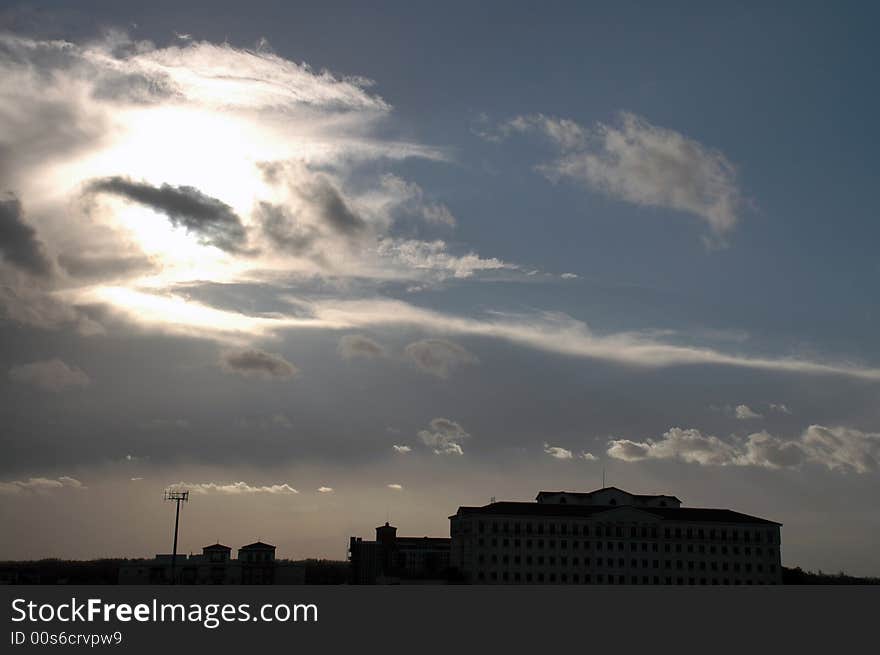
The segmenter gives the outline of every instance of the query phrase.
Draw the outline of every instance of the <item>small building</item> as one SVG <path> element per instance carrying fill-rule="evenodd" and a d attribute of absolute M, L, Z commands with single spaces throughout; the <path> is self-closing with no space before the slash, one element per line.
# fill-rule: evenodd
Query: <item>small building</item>
<path fill-rule="evenodd" d="M 387 522 L 382 526 L 376 527 L 376 541 L 366 541 L 359 537 L 351 537 L 349 545 L 349 557 L 351 568 L 351 584 L 444 584 L 448 578 L 450 554 L 450 539 L 438 537 L 397 537 L 397 528 Z"/>
<path fill-rule="evenodd" d="M 275 555 L 276 547 L 272 545 L 258 541 L 242 547 L 238 550 L 238 561 L 241 568 L 241 584 L 273 584 L 275 576 Z"/>
<path fill-rule="evenodd" d="M 200 585 L 217 584 L 231 585 L 242 584 L 305 584 L 305 569 L 304 565 L 284 560 L 277 560 L 275 556 L 276 546 L 258 541 L 239 548 L 237 559 L 231 558 L 232 549 L 228 546 L 218 543 L 203 547 L 201 555 L 177 555 L 174 577 L 177 584 L 196 584 Z M 170 584 L 172 554 L 157 554 L 152 560 L 129 560 L 119 566 L 118 584 Z"/>

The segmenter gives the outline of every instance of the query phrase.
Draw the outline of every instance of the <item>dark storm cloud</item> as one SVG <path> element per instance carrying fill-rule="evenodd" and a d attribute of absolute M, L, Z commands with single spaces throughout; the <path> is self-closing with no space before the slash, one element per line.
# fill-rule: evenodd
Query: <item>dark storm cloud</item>
<path fill-rule="evenodd" d="M 182 226 L 186 229 L 199 235 L 202 242 L 229 252 L 242 252 L 247 238 L 244 227 L 230 206 L 215 198 L 206 195 L 194 187 L 162 184 L 159 188 L 144 182 L 136 182 L 123 177 L 115 176 L 93 181 L 88 187 L 90 191 L 114 194 L 147 206 L 166 215 L 174 226 Z"/>
<path fill-rule="evenodd" d="M 303 225 L 297 222 L 287 209 L 281 206 L 265 202 L 260 202 L 257 207 L 256 214 L 265 235 L 276 248 L 287 253 L 297 255 L 305 255 L 311 253 L 320 237 L 320 231 L 312 225 Z"/>
<path fill-rule="evenodd" d="M 350 237 L 356 236 L 363 232 L 366 226 L 364 220 L 353 211 L 335 186 L 327 178 L 319 177 L 302 190 L 302 195 L 311 203 L 317 214 L 317 218 L 339 234 Z"/>
<path fill-rule="evenodd" d="M 34 275 L 43 276 L 48 276 L 52 270 L 51 264 L 44 252 L 43 246 L 37 237 L 35 230 L 23 221 L 21 203 L 14 195 L 8 194 L 4 197 L 0 197 L 0 254 L 4 259 L 20 269 Z"/>
<path fill-rule="evenodd" d="M 287 379 L 297 374 L 297 368 L 282 356 L 256 349 L 246 349 L 244 350 L 228 351 L 223 353 L 221 357 L 221 364 L 225 370 L 245 376 L 267 379 Z"/>
<path fill-rule="evenodd" d="M 102 279 L 126 276 L 132 274 L 150 272 L 158 268 L 156 262 L 144 255 L 96 255 L 67 252 L 59 255 L 57 259 L 60 266 L 71 276 L 79 278 L 93 278 Z"/>

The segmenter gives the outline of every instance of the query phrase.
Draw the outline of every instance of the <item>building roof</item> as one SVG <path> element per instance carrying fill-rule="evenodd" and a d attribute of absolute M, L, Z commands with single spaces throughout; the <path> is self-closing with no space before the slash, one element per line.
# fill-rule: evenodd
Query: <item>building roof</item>
<path fill-rule="evenodd" d="M 421 537 L 398 537 L 396 540 L 400 545 L 401 541 L 404 545 L 417 543 L 438 545 L 449 544 L 451 540 L 449 537 L 430 537 L 425 536 Z"/>
<path fill-rule="evenodd" d="M 253 550 L 273 549 L 277 548 L 273 545 L 268 544 L 258 541 L 241 547 L 239 550 Z"/>
<path fill-rule="evenodd" d="M 664 498 L 669 498 L 681 502 L 681 500 L 675 496 L 666 494 L 634 494 L 614 486 L 605 487 L 589 492 L 550 491 L 540 491 L 537 496 L 536 500 L 543 495 L 551 495 L 562 494 L 579 497 L 589 497 L 601 491 L 610 490 L 615 490 L 634 497 L 643 499 Z"/>
<path fill-rule="evenodd" d="M 599 514 L 625 509 L 630 506 L 610 506 L 563 504 L 548 504 L 532 502 L 497 502 L 479 507 L 459 507 L 457 515 L 552 516 L 587 518 Z M 657 516 L 662 520 L 689 522 L 705 522 L 751 524 L 781 525 L 780 523 L 725 509 L 695 508 L 671 508 L 632 506 L 634 510 Z"/>
<path fill-rule="evenodd" d="M 233 550 L 229 547 L 224 545 L 217 542 L 215 544 L 203 547 L 203 550 L 219 550 L 229 551 Z"/>

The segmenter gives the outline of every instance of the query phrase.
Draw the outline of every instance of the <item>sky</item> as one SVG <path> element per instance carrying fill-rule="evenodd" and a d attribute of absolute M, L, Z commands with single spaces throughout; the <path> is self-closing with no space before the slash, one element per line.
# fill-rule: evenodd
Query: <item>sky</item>
<path fill-rule="evenodd" d="M 182 512 L 181 549 L 196 552 L 215 539 L 235 547 L 259 539 L 278 545 L 279 556 L 344 558 L 347 540 L 391 519 L 403 534 L 444 535 L 457 506 L 532 499 L 539 490 L 593 490 L 606 481 L 635 493 L 674 493 L 688 506 L 724 507 L 782 522 L 784 565 L 879 575 L 880 376 L 877 164 L 879 95 L 873 83 L 877 10 L 862 4 L 760 3 L 408 3 L 156 2 L 148 6 L 88 1 L 2 4 L 0 19 L 0 514 L 0 558 L 146 556 L 169 550 L 174 511 L 161 497 L 169 486 L 193 491 Z"/>

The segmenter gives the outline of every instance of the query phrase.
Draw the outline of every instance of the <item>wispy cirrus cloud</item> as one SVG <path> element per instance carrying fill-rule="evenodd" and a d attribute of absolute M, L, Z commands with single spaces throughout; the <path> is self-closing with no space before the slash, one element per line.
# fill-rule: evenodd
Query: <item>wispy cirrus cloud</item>
<path fill-rule="evenodd" d="M 698 217 L 710 228 L 710 244 L 723 245 L 725 236 L 737 225 L 744 202 L 737 180 L 736 168 L 724 154 L 674 130 L 658 126 L 631 112 L 621 112 L 616 122 L 585 127 L 572 120 L 539 114 L 520 116 L 500 124 L 492 134 L 497 141 L 514 133 L 535 132 L 545 135 L 559 150 L 559 157 L 538 167 L 550 179 L 569 179 L 616 198 L 639 205 L 677 210 Z"/>

